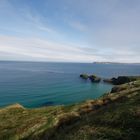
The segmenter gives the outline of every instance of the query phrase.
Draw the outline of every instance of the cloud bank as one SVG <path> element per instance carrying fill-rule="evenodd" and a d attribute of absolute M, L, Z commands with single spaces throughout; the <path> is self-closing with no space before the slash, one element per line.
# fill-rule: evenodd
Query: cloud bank
<path fill-rule="evenodd" d="M 140 11 L 140 1 L 138 0 L 131 1 L 131 0 L 88 0 L 74 0 L 68 1 L 62 0 L 55 2 L 51 0 L 45 1 L 32 0 L 28 1 L 14 0 L 1 0 L 0 3 L 0 60 L 18 60 L 41 61 L 51 61 L 74 62 L 84 62 L 103 61 L 135 63 L 140 63 L 140 19 L 139 15 Z"/>

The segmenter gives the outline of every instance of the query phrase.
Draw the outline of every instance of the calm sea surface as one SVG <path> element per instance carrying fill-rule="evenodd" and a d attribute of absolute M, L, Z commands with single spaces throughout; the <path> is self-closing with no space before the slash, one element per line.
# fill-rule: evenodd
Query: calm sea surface
<path fill-rule="evenodd" d="M 27 107 L 37 107 L 49 105 L 71 104 L 83 101 L 88 99 L 100 97 L 104 93 L 110 91 L 113 85 L 101 83 L 99 84 L 89 82 L 79 78 L 79 73 L 84 73 L 95 74 L 103 78 L 121 75 L 140 75 L 140 65 L 108 64 L 96 64 L 74 63 L 55 63 L 33 62 L 7 62 L 1 61 L 0 64 L 0 106 L 3 106 L 15 103 L 19 103 Z"/>

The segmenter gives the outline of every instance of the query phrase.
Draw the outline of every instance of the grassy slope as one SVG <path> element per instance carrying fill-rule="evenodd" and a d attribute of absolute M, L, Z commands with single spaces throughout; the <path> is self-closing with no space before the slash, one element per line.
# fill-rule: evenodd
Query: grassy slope
<path fill-rule="evenodd" d="M 130 83 L 119 86 L 119 88 L 124 90 L 115 93 L 109 94 L 104 96 L 97 100 L 93 100 L 82 103 L 77 105 L 62 107 L 64 106 L 48 107 L 41 108 L 35 109 L 26 109 L 21 106 L 17 104 L 0 110 L 0 140 L 10 140 L 27 139 L 31 140 L 33 139 L 40 140 L 44 139 L 55 140 L 62 140 L 60 139 L 67 140 L 101 140 L 136 140 L 140 139 L 140 81 Z"/>
<path fill-rule="evenodd" d="M 70 128 L 66 127 L 66 126 L 58 131 L 57 132 L 53 137 L 53 139 L 57 140 L 61 139 L 66 140 L 95 140 L 123 140 L 139 140 L 140 138 L 140 94 L 137 94 L 127 99 L 123 99 L 123 98 L 119 101 L 113 103 L 101 108 L 98 111 L 89 113 L 82 116 L 81 120 L 72 126 Z"/>

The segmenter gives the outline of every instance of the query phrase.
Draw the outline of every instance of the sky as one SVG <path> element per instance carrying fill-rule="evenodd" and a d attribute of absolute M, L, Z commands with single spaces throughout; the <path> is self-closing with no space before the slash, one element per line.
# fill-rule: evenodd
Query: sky
<path fill-rule="evenodd" d="M 101 62 L 111 62 L 134 63 L 140 63 L 140 0 L 0 0 L 0 60 L 34 61 L 68 62 L 92 62 L 96 61 Z"/>

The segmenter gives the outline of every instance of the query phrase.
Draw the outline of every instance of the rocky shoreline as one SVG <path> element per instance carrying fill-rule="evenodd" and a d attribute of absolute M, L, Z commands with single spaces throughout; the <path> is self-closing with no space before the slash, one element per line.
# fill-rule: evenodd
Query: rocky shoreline
<path fill-rule="evenodd" d="M 91 79 L 90 80 L 91 82 L 96 83 L 100 83 L 102 81 L 106 83 L 109 83 L 115 85 L 119 85 L 127 83 L 138 80 L 140 79 L 140 76 L 118 76 L 117 78 L 115 77 L 109 79 L 105 79 L 97 76 L 93 74 L 92 75 L 84 74 L 80 74 L 80 77 L 85 80 Z"/>

